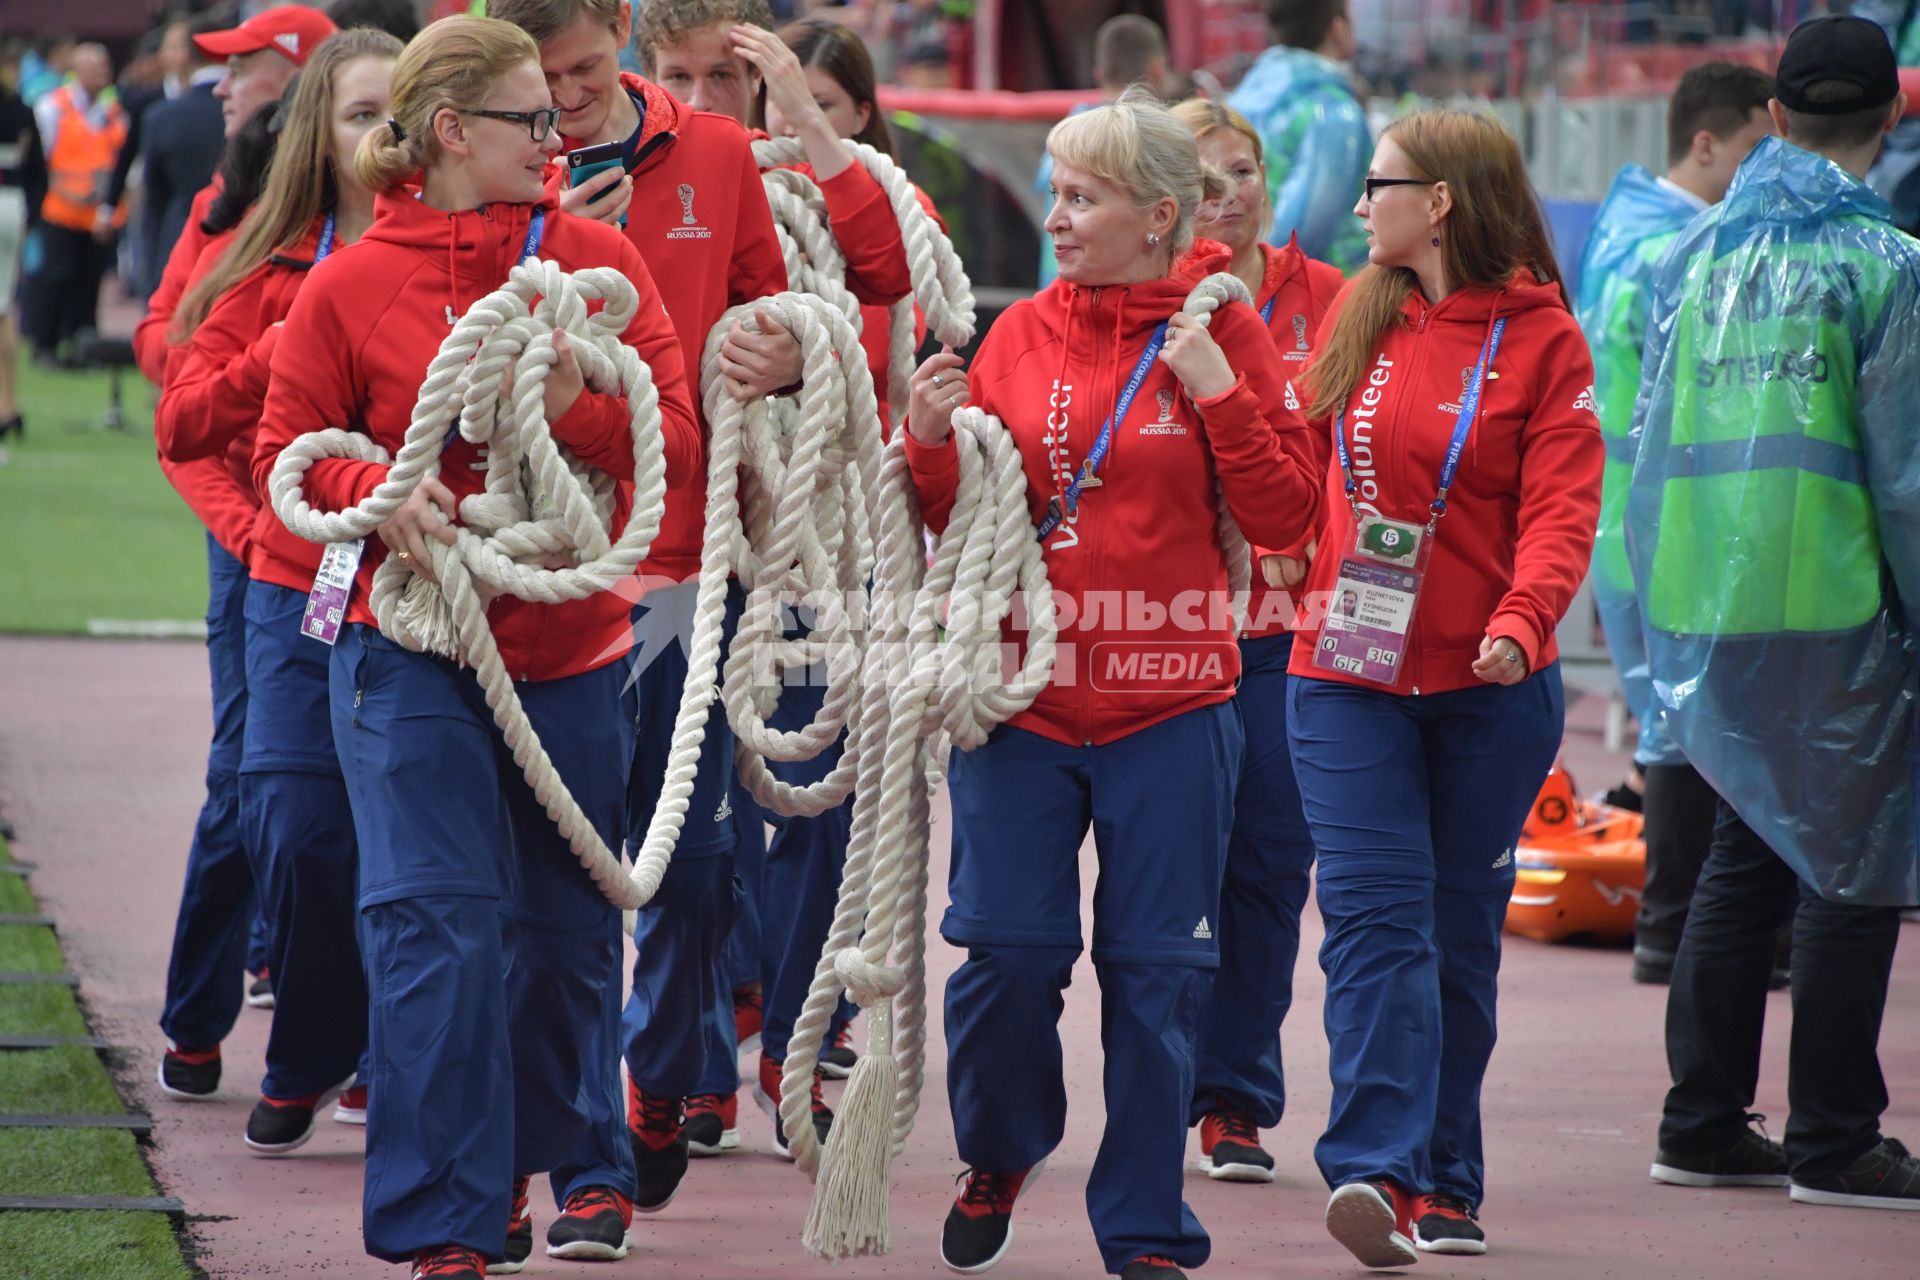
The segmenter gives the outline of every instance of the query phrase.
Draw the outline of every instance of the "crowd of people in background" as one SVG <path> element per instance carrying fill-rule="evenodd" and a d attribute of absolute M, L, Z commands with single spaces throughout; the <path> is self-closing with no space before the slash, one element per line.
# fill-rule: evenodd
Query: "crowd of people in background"
<path fill-rule="evenodd" d="M 1559 749 L 1567 711 L 1555 635 L 1591 568 L 1640 737 L 1650 876 L 1633 976 L 1667 985 L 1668 1092 L 1651 1176 L 1680 1186 L 1786 1188 L 1802 1203 L 1908 1210 L 1920 1204 L 1920 1160 L 1878 1128 L 1889 1094 L 1874 1053 L 1902 908 L 1915 899 L 1915 669 L 1900 596 L 1920 596 L 1916 463 L 1903 417 L 1920 376 L 1920 249 L 1864 179 L 1906 111 L 1888 28 L 1847 16 L 1798 26 L 1772 75 L 1718 61 L 1694 68 L 1673 93 L 1665 174 L 1630 168 L 1604 203 L 1571 297 L 1517 139 L 1488 111 L 1417 109 L 1374 131 L 1353 77 L 1361 4 L 1273 0 L 1268 47 L 1227 95 L 1182 94 L 1160 29 L 1137 16 L 1105 23 L 1092 46 L 1100 98 L 1052 127 L 1037 184 L 1052 278 L 1000 314 L 973 353 L 928 352 L 910 379 L 900 444 L 925 529 L 946 530 L 962 490 L 955 414 L 991 413 L 1020 450 L 1028 507 L 1057 598 L 1144 600 L 1146 625 L 1084 607 L 1062 631 L 1064 674 L 948 770 L 954 833 L 942 937 L 966 955 L 945 989 L 947 1080 L 963 1183 L 938 1233 L 945 1266 L 978 1275 L 1008 1255 L 1018 1201 L 1065 1133 L 1060 1012 L 1083 948 L 1079 854 L 1091 833 L 1100 875 L 1089 936 L 1103 1007 L 1107 1124 L 1086 1190 L 1101 1265 L 1124 1280 L 1178 1280 L 1213 1250 L 1181 1187 L 1190 1129 L 1209 1178 L 1272 1182 L 1261 1134 L 1288 1113 L 1281 1051 L 1308 892 L 1322 917 L 1332 1104 L 1315 1151 L 1329 1234 L 1372 1268 L 1489 1249 L 1481 1088 L 1496 1044 L 1501 935 L 1522 823 Z M 788 138 L 836 234 L 875 384 L 886 386 L 886 314 L 912 287 L 899 217 L 853 143 L 893 152 L 877 84 L 952 61 L 958 9 L 925 1 L 811 8 L 732 0 L 503 0 L 422 22 L 410 0 L 217 4 L 169 18 L 121 75 L 98 44 L 23 59 L 0 114 L 0 440 L 22 428 L 11 377 L 12 265 L 35 359 L 78 360 L 110 269 L 146 302 L 132 355 L 162 393 L 154 429 L 162 469 L 206 526 L 215 733 L 166 982 L 159 1087 L 180 1102 L 213 1097 L 243 994 L 274 1011 L 244 1149 L 286 1156 L 324 1119 L 366 1126 L 365 1249 L 428 1280 L 517 1272 L 535 1249 L 536 1177 L 549 1177 L 548 1255 L 614 1261 L 680 1191 L 691 1160 L 738 1149 L 742 1093 L 765 1111 L 774 1150 L 792 1155 L 779 1104 L 786 1053 L 832 918 L 849 814 L 766 815 L 735 776 L 731 730 L 710 720 L 676 859 L 636 922 L 629 976 L 616 911 L 582 870 L 508 752 L 471 671 L 386 635 L 369 602 L 376 567 L 434 581 L 486 458 L 470 438 L 363 544 L 305 542 L 262 499 L 282 451 L 307 431 L 339 427 L 398 454 L 425 370 L 460 315 L 528 259 L 620 272 L 640 299 L 619 340 L 646 361 L 657 393 L 667 492 L 642 579 L 682 583 L 700 569 L 712 396 L 754 403 L 801 385 L 800 343 L 766 314 L 715 331 L 724 314 L 790 284 L 752 143 Z M 602 842 L 638 849 L 661 799 L 686 657 L 634 665 L 627 641 L 686 603 L 659 589 L 547 605 L 503 596 L 488 618 L 525 710 Z M 634 505 L 627 398 L 591 385 L 562 334 L 541 404 L 555 441 L 608 477 L 615 522 Z M 1767 986 L 1788 984 L 1796 1013 L 1784 1144 L 1749 1126 Z M 374 494 L 385 464 L 330 457 L 302 480 L 315 507 L 338 512 Z M 1182 625 L 1180 598 L 1228 594 L 1225 520 L 1251 544 L 1248 612 Z M 814 1134 L 834 1133 L 821 1082 L 857 1062 L 840 1008 L 810 1091 Z M 1129 644 L 1186 654 L 1176 677 L 1102 665 Z M 824 690 L 802 681 L 777 698 L 775 730 L 810 723 Z M 1224 275 L 1246 293 L 1199 322 L 1182 305 Z M 833 767 L 833 751 L 773 772 L 800 787 Z"/>

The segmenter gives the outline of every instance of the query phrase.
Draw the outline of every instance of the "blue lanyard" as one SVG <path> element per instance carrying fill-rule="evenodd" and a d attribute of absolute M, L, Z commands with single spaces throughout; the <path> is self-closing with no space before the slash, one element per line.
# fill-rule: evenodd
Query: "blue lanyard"
<path fill-rule="evenodd" d="M 1507 320 L 1503 317 L 1496 320 L 1481 353 L 1470 384 L 1463 399 L 1450 444 L 1439 474 L 1437 496 L 1430 505 L 1429 528 L 1446 511 L 1446 497 L 1453 483 L 1459 462 L 1476 416 L 1488 370 L 1498 350 Z M 1344 475 L 1345 493 L 1352 508 L 1357 490 L 1344 431 L 1344 411 L 1336 415 L 1334 435 L 1338 458 Z"/>
<path fill-rule="evenodd" d="M 1272 317 L 1278 301 L 1278 290 L 1277 290 L 1260 309 L 1259 313 L 1263 322 L 1270 325 Z"/>
<path fill-rule="evenodd" d="M 329 210 L 324 221 L 314 259 L 316 264 L 330 255 L 333 249 L 336 233 L 335 211 Z"/>
<path fill-rule="evenodd" d="M 1135 368 L 1116 401 L 1113 411 L 1106 420 L 1084 462 L 1067 487 L 1063 495 L 1057 495 L 1049 500 L 1046 514 L 1037 527 L 1037 537 L 1042 541 L 1058 528 L 1068 514 L 1076 513 L 1081 492 L 1097 474 L 1111 448 L 1115 427 L 1124 420 L 1134 398 L 1164 345 L 1168 324 L 1162 321 L 1153 332 Z"/>

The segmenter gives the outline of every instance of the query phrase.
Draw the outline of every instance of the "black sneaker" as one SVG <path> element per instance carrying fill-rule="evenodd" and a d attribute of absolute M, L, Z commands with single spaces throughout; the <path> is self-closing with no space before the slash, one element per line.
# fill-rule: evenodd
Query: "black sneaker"
<path fill-rule="evenodd" d="M 350 1075 L 346 1082 L 320 1093 L 292 1099 L 278 1099 L 262 1096 L 249 1116 L 245 1132 L 245 1143 L 250 1150 L 261 1155 L 284 1155 L 302 1146 L 313 1136 L 316 1112 L 338 1098 L 353 1079 Z"/>
<path fill-rule="evenodd" d="M 444 1246 L 414 1255 L 410 1280 L 484 1280 L 487 1273 L 487 1265 L 483 1255 L 474 1250 L 460 1246 Z"/>
<path fill-rule="evenodd" d="M 850 1044 L 852 1032 L 851 1023 L 841 1027 L 832 1044 L 824 1048 L 819 1055 L 818 1064 L 822 1076 L 828 1079 L 843 1080 L 849 1078 L 858 1061 L 858 1055 Z"/>
<path fill-rule="evenodd" d="M 529 1200 L 530 1176 L 515 1178 L 505 1248 L 506 1262 L 488 1265 L 488 1275 L 518 1274 L 531 1256 L 533 1245 L 533 1221 Z"/>
<path fill-rule="evenodd" d="M 686 1101 L 684 1130 L 690 1154 L 696 1157 L 716 1157 L 738 1148 L 740 1140 L 737 1124 L 738 1094 L 701 1094 L 688 1097 Z"/>
<path fill-rule="evenodd" d="M 263 968 L 249 985 L 246 996 L 246 1003 L 249 1007 L 268 1010 L 275 1008 L 275 992 L 270 972 Z"/>
<path fill-rule="evenodd" d="M 762 1055 L 754 1098 L 760 1109 L 772 1121 L 775 1148 L 780 1155 L 789 1159 L 793 1158 L 779 1111 L 782 1062 Z M 822 1072 L 816 1070 L 811 1093 L 811 1113 L 818 1142 L 824 1146 L 830 1133 L 834 1115 L 824 1102 L 821 1085 Z"/>
<path fill-rule="evenodd" d="M 633 1210 L 649 1214 L 665 1210 L 678 1191 L 688 1168 L 690 1150 L 682 1101 L 645 1093 L 628 1080 L 628 1127 L 637 1176 Z"/>
<path fill-rule="evenodd" d="M 1482 1255 L 1487 1249 L 1484 1232 L 1478 1224 L 1476 1211 L 1464 1198 L 1442 1192 L 1415 1197 L 1413 1212 L 1414 1223 L 1413 1240 L 1419 1250 L 1433 1253 L 1463 1255 Z"/>
<path fill-rule="evenodd" d="M 1171 1259 L 1157 1255 L 1147 1255 L 1128 1262 L 1120 1273 L 1120 1280 L 1186 1280 L 1186 1274 Z"/>
<path fill-rule="evenodd" d="M 549 1257 L 580 1260 L 619 1260 L 627 1256 L 633 1208 L 632 1202 L 616 1192 L 602 1187 L 587 1187 L 569 1196 L 560 1216 L 551 1224 L 547 1234 L 547 1253 Z"/>
<path fill-rule="evenodd" d="M 183 1101 L 204 1101 L 212 1099 L 217 1090 L 221 1075 L 221 1054 L 218 1046 L 203 1051 L 185 1050 L 169 1044 L 159 1064 L 158 1080 L 163 1093 L 170 1098 Z"/>
<path fill-rule="evenodd" d="M 1260 1146 L 1258 1129 L 1251 1114 L 1223 1106 L 1203 1117 L 1200 1127 L 1202 1155 L 1198 1165 L 1212 1180 L 1271 1183 L 1275 1176 L 1273 1157 Z"/>
<path fill-rule="evenodd" d="M 1728 1187 L 1780 1187 L 1789 1185 L 1787 1156 L 1781 1145 L 1751 1128 L 1745 1128 L 1731 1144 L 1716 1152 L 1698 1153 L 1659 1151 L 1649 1173 L 1653 1180 L 1672 1185 L 1701 1188 Z M 1763 1124 L 1764 1116 L 1750 1114 L 1746 1119 L 1752 1124 Z"/>
<path fill-rule="evenodd" d="M 1863 1155 L 1844 1171 L 1822 1178 L 1791 1181 L 1790 1196 L 1793 1201 L 1817 1205 L 1904 1210 L 1920 1210 L 1920 1160 L 1908 1154 L 1904 1145 L 1888 1138 Z"/>
<path fill-rule="evenodd" d="M 970 1169 L 964 1173 L 965 1187 L 951 1208 L 943 1227 L 941 1250 L 942 1264 L 957 1274 L 972 1275 L 986 1272 L 1002 1260 L 1011 1245 L 1011 1214 L 1016 1201 L 1040 1174 L 1044 1162 L 1026 1171 L 1002 1174 Z"/>

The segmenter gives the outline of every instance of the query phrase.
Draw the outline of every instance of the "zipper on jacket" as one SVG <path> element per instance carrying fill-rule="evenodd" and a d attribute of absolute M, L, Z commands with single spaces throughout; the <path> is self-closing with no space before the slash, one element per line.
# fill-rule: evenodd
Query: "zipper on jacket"
<path fill-rule="evenodd" d="M 1080 735 L 1085 746 L 1092 747 L 1093 687 L 1096 676 L 1095 664 L 1097 659 L 1092 642 L 1093 633 L 1089 632 L 1089 647 L 1085 686 L 1080 691 Z M 1081 511 L 1082 531 L 1087 558 L 1086 592 L 1090 594 L 1095 590 L 1098 579 L 1099 558 L 1094 541 L 1094 522 L 1091 506 L 1082 506 Z M 1104 286 L 1092 289 L 1089 333 L 1098 334 L 1100 302 L 1105 291 Z M 1089 379 L 1089 393 L 1102 384 L 1100 378 L 1101 351 L 1097 337 L 1092 344 L 1093 354 L 1092 372 Z M 1098 430 L 1098 426 L 1090 428 L 1096 434 L 1088 437 L 1087 447 L 1090 451 Z M 1086 601 L 1082 600 L 1082 614 L 1084 618 Z M 1088 406 L 1097 413 L 1097 403 Z"/>
<path fill-rule="evenodd" d="M 1429 354 L 1428 322 L 1432 313 L 1430 307 L 1421 317 L 1415 332 L 1416 341 L 1410 379 L 1402 385 L 1402 393 L 1393 422 L 1396 469 L 1413 475 L 1408 417 L 1409 390 L 1417 393 L 1424 385 L 1424 373 Z M 1408 635 L 1407 650 L 1410 660 L 1409 687 L 1416 697 L 1422 674 L 1422 660 L 1419 639 L 1424 617 L 1416 610 Z M 1430 551 L 1428 566 L 1431 573 L 1432 563 Z"/>

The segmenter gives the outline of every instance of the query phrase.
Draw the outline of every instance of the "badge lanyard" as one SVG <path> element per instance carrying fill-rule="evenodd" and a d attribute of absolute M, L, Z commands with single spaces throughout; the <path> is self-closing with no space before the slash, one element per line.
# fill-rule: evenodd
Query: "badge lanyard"
<path fill-rule="evenodd" d="M 1260 309 L 1259 313 L 1263 322 L 1269 326 L 1277 304 L 1279 291 L 1277 290 Z"/>
<path fill-rule="evenodd" d="M 1055 531 L 1068 515 L 1076 513 L 1082 490 L 1099 486 L 1097 475 L 1111 448 L 1114 429 L 1124 420 L 1134 398 L 1164 345 L 1168 324 L 1162 321 L 1156 328 L 1083 463 L 1063 493 L 1049 499 L 1046 513 L 1037 527 L 1037 538 L 1043 541 Z"/>
<path fill-rule="evenodd" d="M 330 646 L 336 643 L 345 618 L 360 560 L 364 550 L 364 538 L 327 545 L 300 625 L 302 634 Z M 543 241 L 545 220 L 543 209 L 535 209 L 519 261 L 525 263 L 536 255 Z M 315 257 L 316 264 L 330 255 L 336 239 L 336 215 L 330 210 L 324 221 Z M 443 453 L 459 435 L 451 430 L 443 442 Z"/>
<path fill-rule="evenodd" d="M 1478 411 L 1488 373 L 1500 345 L 1506 319 L 1495 320 L 1465 392 L 1424 527 L 1359 511 L 1356 483 L 1344 431 L 1344 412 L 1335 416 L 1334 437 L 1354 527 L 1335 579 L 1333 596 L 1316 645 L 1313 665 L 1382 685 L 1393 686 L 1401 680 L 1412 625 L 1438 521 L 1447 509 L 1447 497 Z"/>

